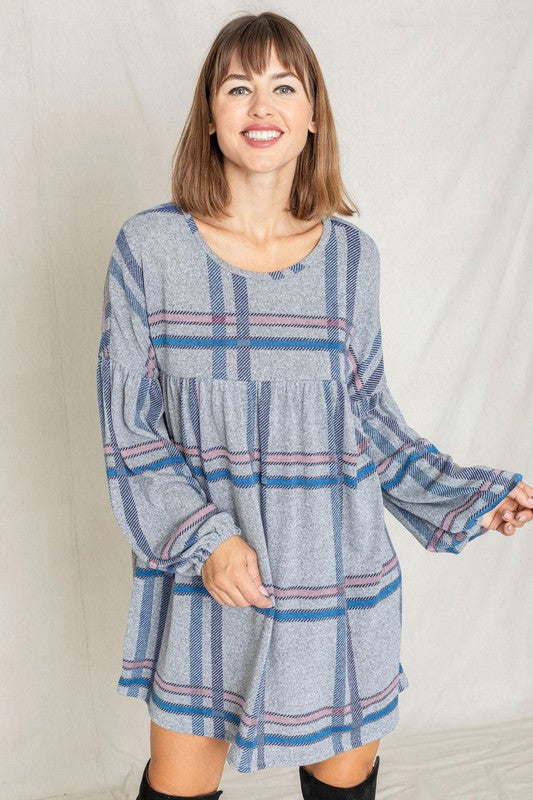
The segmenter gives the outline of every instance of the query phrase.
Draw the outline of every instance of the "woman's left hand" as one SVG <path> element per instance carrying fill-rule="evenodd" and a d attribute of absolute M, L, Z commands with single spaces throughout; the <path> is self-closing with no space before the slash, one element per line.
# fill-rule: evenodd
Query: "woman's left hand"
<path fill-rule="evenodd" d="M 533 487 L 520 480 L 500 503 L 484 515 L 481 519 L 481 524 L 486 528 L 499 531 L 505 535 L 513 535 L 517 527 L 521 527 L 533 518 Z"/>

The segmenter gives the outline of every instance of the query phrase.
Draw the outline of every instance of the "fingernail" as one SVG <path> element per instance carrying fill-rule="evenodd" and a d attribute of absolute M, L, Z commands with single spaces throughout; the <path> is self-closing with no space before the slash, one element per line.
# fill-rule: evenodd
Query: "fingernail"
<path fill-rule="evenodd" d="M 512 519 L 512 515 L 510 512 L 506 512 L 503 514 L 503 518 L 507 520 L 508 520 Z"/>
<path fill-rule="evenodd" d="M 521 515 L 518 517 L 518 521 L 524 521 L 526 519 L 525 515 Z"/>
<path fill-rule="evenodd" d="M 268 596 L 268 592 L 264 586 L 262 584 L 259 588 L 259 591 L 266 596 Z"/>
<path fill-rule="evenodd" d="M 508 531 L 512 531 L 513 530 L 513 526 L 512 525 L 508 525 L 507 528 Z"/>
<path fill-rule="evenodd" d="M 533 497 L 530 497 L 529 500 L 530 503 L 533 504 Z"/>

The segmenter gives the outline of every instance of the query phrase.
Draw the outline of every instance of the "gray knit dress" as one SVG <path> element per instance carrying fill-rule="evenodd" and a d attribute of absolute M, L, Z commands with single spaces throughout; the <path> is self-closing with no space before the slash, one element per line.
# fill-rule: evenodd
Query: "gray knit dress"
<path fill-rule="evenodd" d="M 479 520 L 523 478 L 519 473 L 482 465 L 463 467 L 408 425 L 389 390 L 384 370 L 379 313 L 379 253 L 373 238 L 356 225 L 333 216 L 324 218 L 321 239 L 303 260 L 285 269 L 261 273 L 236 267 L 219 258 L 202 236 L 192 216 L 169 202 L 139 212 L 125 221 L 117 235 L 104 284 L 102 328 L 97 367 L 97 391 L 107 480 L 112 510 L 132 552 L 132 588 L 117 692 L 146 701 L 151 719 L 164 728 L 229 741 L 228 764 L 240 773 L 315 762 L 387 735 L 399 722 L 398 696 L 409 684 L 400 660 L 402 572 L 384 518 L 386 507 L 428 551 L 459 554 L 467 542 L 486 532 Z M 273 603 L 271 608 L 224 606 L 211 596 L 202 582 L 201 566 L 217 546 L 233 535 L 240 535 L 257 553 L 260 575 Z"/>

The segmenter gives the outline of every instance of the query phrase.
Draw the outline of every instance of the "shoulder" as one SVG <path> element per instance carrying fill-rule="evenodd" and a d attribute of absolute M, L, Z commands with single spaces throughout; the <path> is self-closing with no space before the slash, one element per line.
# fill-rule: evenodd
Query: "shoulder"
<path fill-rule="evenodd" d="M 380 288 L 380 254 L 374 238 L 366 231 L 354 223 L 332 216 L 332 222 L 344 231 L 346 238 L 346 276 L 347 292 L 352 309 L 351 318 L 356 313 L 360 322 L 365 320 L 364 325 L 372 326 L 374 315 L 378 313 Z"/>
<path fill-rule="evenodd" d="M 331 216 L 331 224 L 338 230 L 343 232 L 347 239 L 348 245 L 353 247 L 359 258 L 373 262 L 379 262 L 379 251 L 376 243 L 373 237 L 367 232 L 353 222 L 335 216 Z"/>
<path fill-rule="evenodd" d="M 367 232 L 353 222 L 345 220 L 339 217 L 332 216 L 331 220 L 333 225 L 345 233 L 347 244 L 347 262 L 354 277 L 354 281 L 359 291 L 367 293 L 375 293 L 380 280 L 380 255 L 378 247 L 373 237 Z"/>
<path fill-rule="evenodd" d="M 162 243 L 169 236 L 185 234 L 189 231 L 190 225 L 187 217 L 182 210 L 171 202 L 165 202 L 152 207 L 140 210 L 123 221 L 117 235 L 117 239 L 121 236 L 125 237 L 130 248 L 136 253 Z"/>

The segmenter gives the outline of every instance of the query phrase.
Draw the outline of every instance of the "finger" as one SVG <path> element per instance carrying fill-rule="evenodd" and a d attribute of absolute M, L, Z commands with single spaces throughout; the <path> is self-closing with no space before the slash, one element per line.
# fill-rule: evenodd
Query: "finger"
<path fill-rule="evenodd" d="M 225 597 L 233 601 L 227 604 L 229 605 L 241 607 L 246 607 L 250 605 L 250 604 L 235 583 L 223 590 L 219 589 L 219 592 Z"/>
<path fill-rule="evenodd" d="M 227 604 L 233 606 L 246 607 L 253 605 L 264 607 L 270 607 L 272 604 L 269 598 L 260 593 L 255 584 L 251 580 L 251 589 L 249 576 L 247 571 L 244 567 L 243 570 L 238 572 L 234 583 L 223 591 L 219 586 L 218 591 L 224 598 L 228 598 L 233 602 Z"/>
<path fill-rule="evenodd" d="M 206 587 L 209 592 L 220 605 L 226 605 L 231 607 L 235 607 L 236 605 L 227 593 L 221 590 L 211 589 Z"/>
<path fill-rule="evenodd" d="M 262 597 L 269 599 L 268 592 L 263 584 L 261 580 L 261 576 L 258 574 L 250 575 L 252 581 L 254 585 L 259 591 Z M 263 592 L 260 590 L 262 589 L 266 590 Z"/>
<path fill-rule="evenodd" d="M 499 505 L 495 511 L 502 516 L 506 513 L 514 513 L 519 510 L 523 508 L 519 500 L 508 495 Z M 525 507 L 529 508 L 529 504 Z"/>
<path fill-rule="evenodd" d="M 238 576 L 239 588 L 250 603 L 256 606 L 267 608 L 272 607 L 273 603 L 270 597 L 262 594 L 259 590 L 258 585 L 262 585 L 260 575 L 256 574 L 253 579 L 246 567 Z"/>
<path fill-rule="evenodd" d="M 528 502 L 525 506 L 521 504 L 517 493 L 514 497 L 511 493 L 505 497 L 499 506 L 496 511 L 500 518 L 506 521 L 513 521 L 517 515 L 521 515 L 521 512 L 529 513 L 533 513 L 533 509 Z M 527 491 L 526 496 L 528 497 Z"/>
<path fill-rule="evenodd" d="M 533 518 L 533 511 L 519 508 L 515 513 L 514 519 L 511 523 L 518 527 L 522 527 Z"/>
<path fill-rule="evenodd" d="M 219 603 L 231 606 L 247 607 L 252 604 L 261 607 L 271 607 L 273 604 L 270 599 L 259 591 L 256 585 L 251 579 L 245 566 L 242 569 L 237 571 L 237 575 L 234 582 L 226 585 L 225 590 L 219 585 L 215 586 L 208 582 L 204 584 L 208 590 L 215 598 Z"/>
<path fill-rule="evenodd" d="M 266 608 L 273 606 L 273 600 L 268 596 L 268 592 L 263 585 L 259 569 L 259 563 L 256 551 L 251 547 L 246 558 L 246 564 L 245 583 L 241 587 L 247 597 L 250 597 L 250 601 L 255 605 Z M 265 589 L 265 593 L 259 591 L 260 587 Z"/>
<path fill-rule="evenodd" d="M 258 586 L 252 579 L 246 581 L 246 586 L 242 587 L 245 597 L 249 599 L 249 602 L 258 607 L 269 608 L 273 606 L 273 601 L 271 597 L 260 592 Z"/>
<path fill-rule="evenodd" d="M 498 526 L 497 530 L 507 536 L 511 536 L 515 533 L 516 529 L 515 525 L 507 522 L 502 522 L 502 524 Z"/>
<path fill-rule="evenodd" d="M 524 507 L 524 508 L 533 509 L 533 488 L 521 480 L 513 490 L 509 493 L 507 497 L 511 498 Z"/>
<path fill-rule="evenodd" d="M 518 527 L 521 527 L 531 520 L 533 517 L 533 511 L 523 508 L 519 506 L 516 511 L 512 513 L 505 511 L 502 516 L 505 523 L 509 523 L 509 522 Z"/>

